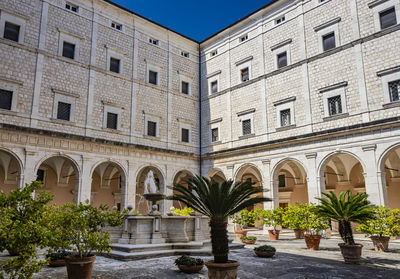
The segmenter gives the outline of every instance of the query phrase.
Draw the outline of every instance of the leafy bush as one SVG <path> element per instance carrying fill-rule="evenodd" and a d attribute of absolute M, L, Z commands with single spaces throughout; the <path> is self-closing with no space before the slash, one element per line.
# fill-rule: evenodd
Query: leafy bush
<path fill-rule="evenodd" d="M 281 226 L 283 225 L 283 221 L 284 209 L 280 207 L 278 207 L 272 210 L 264 210 L 260 211 L 259 217 L 262 223 L 267 226 L 272 227 L 273 227 L 275 231 L 277 226 Z"/>
<path fill-rule="evenodd" d="M 50 260 L 51 261 L 59 260 L 64 259 L 65 259 L 66 255 L 67 256 L 71 254 L 67 252 L 62 250 L 59 250 L 59 251 L 48 253 L 46 254 L 46 258 Z"/>
<path fill-rule="evenodd" d="M 400 236 L 400 209 L 394 209 L 392 210 L 383 206 L 379 206 L 381 207 L 376 208 L 374 212 L 375 219 L 365 221 L 365 222 L 360 224 L 357 230 L 364 233 L 368 236 L 378 236 L 382 237 L 384 236 L 388 237 L 393 236 Z"/>
<path fill-rule="evenodd" d="M 248 211 L 250 210 L 244 209 L 235 214 L 230 216 L 231 219 L 233 223 L 238 225 L 241 230 L 246 227 L 249 226 L 254 226 L 256 221 L 257 221 L 259 213 L 260 212 L 259 209 Z"/>
<path fill-rule="evenodd" d="M 260 252 L 276 252 L 276 248 L 272 246 L 268 245 L 264 245 L 256 247 L 255 246 L 254 250 Z"/>
<path fill-rule="evenodd" d="M 305 204 L 298 204 L 289 206 L 286 208 L 282 218 L 283 220 L 283 226 L 292 229 L 306 230 L 307 228 L 306 221 L 309 214 L 309 207 L 307 203 L 303 203 Z"/>
<path fill-rule="evenodd" d="M 183 255 L 175 260 L 175 265 L 183 265 L 188 266 L 203 265 L 204 263 L 203 259 L 191 257 L 184 255 Z"/>
<path fill-rule="evenodd" d="M 240 238 L 242 240 L 257 240 L 257 238 L 253 236 L 245 236 Z"/>
<path fill-rule="evenodd" d="M 191 216 L 189 215 L 195 211 L 191 208 L 189 207 L 185 207 L 182 209 L 175 208 L 173 211 L 175 215 L 182 216 Z"/>

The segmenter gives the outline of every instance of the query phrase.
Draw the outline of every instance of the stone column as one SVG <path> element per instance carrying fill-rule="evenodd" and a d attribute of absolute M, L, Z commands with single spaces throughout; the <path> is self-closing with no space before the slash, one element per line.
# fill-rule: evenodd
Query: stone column
<path fill-rule="evenodd" d="M 91 170 L 93 163 L 92 165 L 91 159 L 87 157 L 81 156 L 81 172 L 79 175 L 78 187 L 78 191 L 76 199 L 77 203 L 81 203 L 80 202 L 84 203 L 88 200 L 90 204 L 91 200 L 91 195 L 92 177 Z"/>
<path fill-rule="evenodd" d="M 234 166 L 233 164 L 231 165 L 226 166 L 227 172 L 225 175 L 226 175 L 226 178 L 227 180 L 231 179 L 235 180 L 234 173 Z"/>
<path fill-rule="evenodd" d="M 263 180 L 262 184 L 264 190 L 269 191 L 264 193 L 264 197 L 268 197 L 273 201 L 269 202 L 265 202 L 264 205 L 264 209 L 272 209 L 279 206 L 279 197 L 277 189 L 274 186 L 273 175 L 271 175 L 270 162 L 269 158 L 265 160 L 262 160 L 262 170 Z"/>
<path fill-rule="evenodd" d="M 322 192 L 325 191 L 324 177 L 320 177 L 320 173 L 318 173 L 316 161 L 317 153 L 309 153 L 305 154 L 307 160 L 307 164 L 308 174 L 307 172 L 308 198 L 309 202 L 318 203 L 319 201 L 315 198 L 319 198 L 322 197 Z"/>
<path fill-rule="evenodd" d="M 364 158 L 365 165 L 364 174 L 366 193 L 369 195 L 368 200 L 372 203 L 378 205 L 384 205 L 384 206 L 388 205 L 387 193 L 385 185 L 382 182 L 382 174 L 377 165 L 376 155 L 375 152 L 376 148 L 376 144 L 361 146 L 364 153 Z"/>
<path fill-rule="evenodd" d="M 36 180 L 37 176 L 35 170 L 36 165 L 39 160 L 38 160 L 36 151 L 25 148 L 25 159 L 24 166 L 21 167 L 24 168 L 23 173 L 23 175 L 21 175 L 20 182 L 20 187 L 22 188 L 26 185 L 24 184 L 29 184 L 33 181 Z"/>
<path fill-rule="evenodd" d="M 127 167 L 126 187 L 125 194 L 123 198 L 125 202 L 124 204 L 124 208 L 127 208 L 130 204 L 134 209 L 136 206 L 136 182 L 137 178 L 135 176 L 137 169 L 133 160 L 129 160 L 127 161 L 128 169 Z"/>
<path fill-rule="evenodd" d="M 165 178 L 165 183 L 164 188 L 165 186 L 164 194 L 167 196 L 169 196 L 173 194 L 173 190 L 168 187 L 173 185 L 174 174 L 176 170 L 175 168 L 171 167 L 168 166 L 170 165 L 166 165 L 165 168 L 166 177 Z M 166 213 L 170 212 L 170 209 L 173 205 L 173 201 L 171 200 L 164 200 L 160 202 L 164 205 L 163 206 L 161 209 L 161 211 L 162 215 L 166 215 Z"/>

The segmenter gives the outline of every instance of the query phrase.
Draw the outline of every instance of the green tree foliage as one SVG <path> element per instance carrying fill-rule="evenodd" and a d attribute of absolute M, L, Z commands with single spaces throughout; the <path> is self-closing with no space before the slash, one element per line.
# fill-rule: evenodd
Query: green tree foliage
<path fill-rule="evenodd" d="M 288 206 L 284 212 L 283 217 L 283 225 L 289 228 L 294 229 L 298 229 L 307 231 L 307 233 L 312 234 L 318 234 L 325 229 L 329 228 L 329 220 L 321 217 L 316 214 L 316 207 L 314 204 L 304 203 L 302 204 L 297 204 L 292 206 Z"/>
<path fill-rule="evenodd" d="M 231 219 L 233 223 L 238 225 L 240 229 L 243 229 L 248 226 L 254 226 L 256 221 L 257 221 L 260 211 L 259 209 L 251 210 L 244 209 L 230 216 L 230 220 Z"/>
<path fill-rule="evenodd" d="M 392 210 L 383 206 L 379 206 L 381 207 L 376 208 L 374 212 L 375 218 L 371 220 L 368 220 L 360 224 L 357 230 L 364 233 L 368 236 L 378 236 L 382 237 L 400 236 L 400 209 L 394 209 Z"/>
<path fill-rule="evenodd" d="M 269 227 L 273 227 L 275 231 L 277 227 L 277 226 L 281 226 L 283 225 L 283 221 L 284 209 L 280 207 L 276 207 L 275 209 L 271 210 L 264 210 L 260 211 L 259 218 L 261 222 L 265 225 Z"/>

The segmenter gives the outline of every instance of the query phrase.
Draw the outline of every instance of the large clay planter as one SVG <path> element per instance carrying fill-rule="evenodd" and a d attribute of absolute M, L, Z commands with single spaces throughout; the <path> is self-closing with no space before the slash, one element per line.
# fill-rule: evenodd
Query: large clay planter
<path fill-rule="evenodd" d="M 322 236 L 321 235 L 317 235 L 305 234 L 304 237 L 306 243 L 307 249 L 312 250 L 319 250 L 320 240 Z"/>
<path fill-rule="evenodd" d="M 338 244 L 341 250 L 345 263 L 355 264 L 359 264 L 360 262 L 361 254 L 363 245 L 359 244 L 351 245 L 347 245 L 344 243 L 340 243 Z"/>
<path fill-rule="evenodd" d="M 274 256 L 276 252 L 263 252 L 254 250 L 255 254 L 259 257 L 265 258 L 269 258 Z"/>
<path fill-rule="evenodd" d="M 94 262 L 96 258 L 95 254 L 94 256 L 84 257 L 86 258 L 81 258 L 74 256 L 68 256 L 65 258 L 66 262 L 68 277 L 70 279 L 90 279 L 93 267 Z"/>
<path fill-rule="evenodd" d="M 255 244 L 256 242 L 256 240 L 246 239 L 247 240 L 242 240 L 241 239 L 242 243 L 248 244 L 252 245 L 250 244 Z"/>
<path fill-rule="evenodd" d="M 208 261 L 204 264 L 207 266 L 208 270 L 208 278 L 211 279 L 233 279 L 237 278 L 237 271 L 240 264 L 239 262 L 235 261 L 230 261 L 227 263 L 214 263 L 214 261 Z"/>
<path fill-rule="evenodd" d="M 280 230 L 268 230 L 270 240 L 278 240 L 279 238 L 279 236 Z"/>
<path fill-rule="evenodd" d="M 380 252 L 384 252 L 388 251 L 388 248 L 390 237 L 389 237 L 371 236 L 371 239 L 374 245 L 375 251 Z"/>
<path fill-rule="evenodd" d="M 192 273 L 196 273 L 200 272 L 200 271 L 203 267 L 205 265 L 196 265 L 190 266 L 182 265 L 178 265 L 178 267 L 182 272 L 190 274 Z"/>
<path fill-rule="evenodd" d="M 294 229 L 295 237 L 297 239 L 303 239 L 304 237 L 304 230 L 298 229 Z"/>
<path fill-rule="evenodd" d="M 247 235 L 247 230 L 235 230 L 236 238 L 237 241 L 241 241 L 241 237 L 246 237 Z"/>
<path fill-rule="evenodd" d="M 66 266 L 66 262 L 65 259 L 60 259 L 56 260 L 51 260 L 48 265 L 50 267 L 61 267 Z"/>

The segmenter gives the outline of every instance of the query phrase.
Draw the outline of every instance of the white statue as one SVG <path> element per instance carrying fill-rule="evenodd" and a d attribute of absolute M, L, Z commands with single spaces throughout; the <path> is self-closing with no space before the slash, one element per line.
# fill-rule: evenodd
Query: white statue
<path fill-rule="evenodd" d="M 157 187 L 155 182 L 154 175 L 152 170 L 151 169 L 148 173 L 144 182 L 144 194 L 146 194 L 153 193 L 151 194 L 157 193 Z"/>

